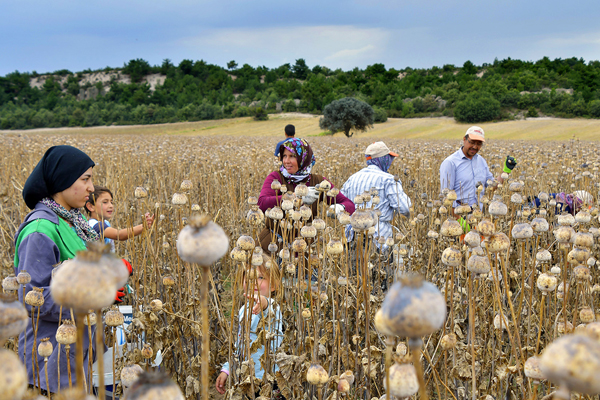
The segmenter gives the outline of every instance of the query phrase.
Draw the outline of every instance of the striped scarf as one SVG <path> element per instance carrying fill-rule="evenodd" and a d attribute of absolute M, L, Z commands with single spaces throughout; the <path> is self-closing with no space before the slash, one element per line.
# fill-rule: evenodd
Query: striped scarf
<path fill-rule="evenodd" d="M 41 200 L 42 203 L 59 216 L 71 223 L 78 237 L 79 237 L 86 242 L 90 242 L 99 240 L 99 235 L 96 233 L 83 216 L 81 212 L 78 208 L 73 208 L 69 211 L 55 201 L 51 197 L 46 197 Z"/>

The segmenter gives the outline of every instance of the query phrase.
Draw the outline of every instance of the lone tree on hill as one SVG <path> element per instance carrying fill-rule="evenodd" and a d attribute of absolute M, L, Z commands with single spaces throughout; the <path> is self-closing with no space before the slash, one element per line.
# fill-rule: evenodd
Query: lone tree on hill
<path fill-rule="evenodd" d="M 329 130 L 333 134 L 342 130 L 347 137 L 351 137 L 355 132 L 350 133 L 351 130 L 356 131 L 365 131 L 369 128 L 373 127 L 374 119 L 374 110 L 369 104 L 354 98 L 349 97 L 338 100 L 332 102 L 324 108 L 324 114 L 319 121 L 319 125 L 321 129 Z"/>

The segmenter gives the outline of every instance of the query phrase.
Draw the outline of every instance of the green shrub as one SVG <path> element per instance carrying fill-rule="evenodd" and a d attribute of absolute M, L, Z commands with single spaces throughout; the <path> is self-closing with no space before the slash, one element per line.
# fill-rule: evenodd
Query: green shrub
<path fill-rule="evenodd" d="M 490 97 L 482 97 L 476 98 L 472 96 L 468 96 L 465 100 L 457 102 L 454 111 L 454 119 L 459 122 L 474 123 L 490 121 L 499 117 L 501 109 L 500 102 Z"/>

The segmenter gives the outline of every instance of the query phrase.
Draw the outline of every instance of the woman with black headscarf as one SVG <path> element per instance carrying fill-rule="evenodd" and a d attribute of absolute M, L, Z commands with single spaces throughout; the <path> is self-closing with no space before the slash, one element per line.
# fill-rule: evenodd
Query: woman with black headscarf
<path fill-rule="evenodd" d="M 274 189 L 273 181 L 278 181 L 279 186 L 285 186 L 288 193 L 294 193 L 295 187 L 302 183 L 309 187 L 309 195 L 302 197 L 303 203 L 311 207 L 313 216 L 317 215 L 319 201 L 323 200 L 330 204 L 335 203 L 335 213 L 344 210 L 350 214 L 354 213 L 355 207 L 353 202 L 340 192 L 333 198 L 319 194 L 314 187 L 324 181 L 325 177 L 310 173 L 316 161 L 312 149 L 306 140 L 298 138 L 290 138 L 280 145 L 279 156 L 282 164 L 279 170 L 271 172 L 265 179 L 258 200 L 258 205 L 262 211 L 282 205 L 283 192 L 279 189 Z M 284 233 L 280 226 L 274 227 L 271 218 L 266 218 L 266 226 L 260 234 L 259 239 L 262 247 L 266 252 L 273 236 L 273 229 L 277 229 L 276 235 L 281 239 Z M 289 244 L 295 238 L 297 233 L 293 230 L 287 230 L 288 236 L 285 241 Z M 328 181 L 333 189 L 333 184 Z"/>
<path fill-rule="evenodd" d="M 68 387 L 67 355 L 63 346 L 58 347 L 55 336 L 60 320 L 72 319 L 69 309 L 63 309 L 61 315 L 59 306 L 53 300 L 50 294 L 50 284 L 53 266 L 74 257 L 77 251 L 85 250 L 87 242 L 98 240 L 98 235 L 91 227 L 80 212 L 94 188 L 92 181 L 92 169 L 95 164 L 85 153 L 71 146 L 55 146 L 48 149 L 28 178 L 23 189 L 23 198 L 31 211 L 20 226 L 15 237 L 15 273 L 26 270 L 31 276 L 31 281 L 19 295 L 23 296 L 34 287 L 43 288 L 44 304 L 40 307 L 36 343 L 40 343 L 42 338 L 49 338 L 54 350 L 48 362 L 48 373 L 49 387 L 46 386 L 43 358 L 38 356 L 34 374 L 32 358 L 38 352 L 34 347 L 34 332 L 30 323 L 19 339 L 19 356 L 25 351 L 24 363 L 27 367 L 30 384 L 37 386 L 38 376 L 42 389 L 55 393 L 59 387 L 58 377 L 60 368 L 60 388 Z M 83 342 L 85 374 L 87 376 L 89 338 L 87 328 Z M 75 352 L 70 352 L 71 375 L 75 378 Z M 31 307 L 27 306 L 30 313 Z"/>

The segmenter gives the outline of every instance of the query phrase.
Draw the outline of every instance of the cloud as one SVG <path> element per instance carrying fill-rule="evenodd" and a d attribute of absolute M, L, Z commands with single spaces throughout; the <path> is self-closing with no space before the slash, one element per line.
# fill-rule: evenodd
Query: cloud
<path fill-rule="evenodd" d="M 346 69 L 368 65 L 365 60 L 374 60 L 385 51 L 392 35 L 391 31 L 379 28 L 367 28 L 356 26 L 346 25 L 342 26 L 307 26 L 259 28 L 229 28 L 204 30 L 200 34 L 180 40 L 178 44 L 184 46 L 191 53 L 213 52 L 217 49 L 227 49 L 228 56 L 233 55 L 239 60 L 253 64 L 248 60 L 256 60 L 255 65 L 272 63 L 271 67 L 278 66 L 286 62 L 294 63 L 297 58 L 305 58 L 309 65 L 326 65 L 330 67 Z"/>

